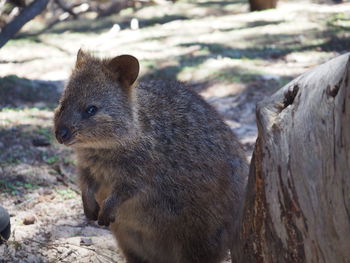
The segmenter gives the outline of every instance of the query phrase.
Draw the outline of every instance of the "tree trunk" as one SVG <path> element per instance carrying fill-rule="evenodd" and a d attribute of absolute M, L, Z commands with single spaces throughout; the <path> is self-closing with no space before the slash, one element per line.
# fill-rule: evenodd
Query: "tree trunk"
<path fill-rule="evenodd" d="M 277 2 L 277 0 L 249 0 L 250 7 L 250 11 L 258 11 L 268 9 L 276 8 Z"/>
<path fill-rule="evenodd" d="M 258 136 L 251 165 L 241 231 L 242 245 L 240 262 L 249 263 L 254 262 L 279 263 L 290 262 L 350 263 L 350 81 L 350 63 L 349 52 L 307 72 L 291 82 L 269 98 L 258 105 L 257 110 Z"/>
<path fill-rule="evenodd" d="M 8 24 L 3 28 L 0 34 L 0 48 L 8 42 L 25 24 L 43 11 L 46 7 L 49 1 L 50 0 L 36 0 L 33 2 L 28 6 L 23 9 L 20 14 L 16 17 Z"/>

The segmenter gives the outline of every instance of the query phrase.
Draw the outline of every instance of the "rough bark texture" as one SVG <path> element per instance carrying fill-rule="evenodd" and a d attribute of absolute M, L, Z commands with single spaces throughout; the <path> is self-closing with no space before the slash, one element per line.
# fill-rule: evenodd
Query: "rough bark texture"
<path fill-rule="evenodd" d="M 28 6 L 23 9 L 20 14 L 16 17 L 8 24 L 3 28 L 0 34 L 0 48 L 8 42 L 25 24 L 43 11 L 46 7 L 49 1 L 50 0 L 36 0 L 33 2 Z"/>
<path fill-rule="evenodd" d="M 258 11 L 268 9 L 276 8 L 277 2 L 277 0 L 249 0 L 250 8 L 251 11 Z"/>
<path fill-rule="evenodd" d="M 346 263 L 350 262 L 350 84 L 349 80 L 350 74 L 349 54 L 345 54 L 307 72 L 291 82 L 268 99 L 259 104 L 257 108 L 258 136 L 251 165 L 241 234 L 243 247 L 242 262 L 271 262 L 281 263 L 285 262 Z"/>

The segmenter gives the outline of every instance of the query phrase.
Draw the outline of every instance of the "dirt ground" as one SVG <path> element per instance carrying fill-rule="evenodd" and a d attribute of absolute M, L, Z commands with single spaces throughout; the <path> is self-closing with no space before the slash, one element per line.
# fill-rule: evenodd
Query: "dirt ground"
<path fill-rule="evenodd" d="M 135 11 L 128 9 L 117 15 L 96 19 L 92 12 L 78 20 L 62 22 L 40 34 L 35 34 L 46 26 L 38 19 L 26 25 L 22 33 L 0 50 L 0 204 L 9 210 L 13 231 L 9 241 L 0 247 L 0 262 L 125 262 L 109 230 L 86 220 L 83 214 L 79 191 L 76 186 L 74 169 L 75 159 L 70 150 L 56 143 L 52 134 L 52 121 L 53 111 L 74 62 L 77 51 L 80 47 L 93 51 L 99 57 L 123 54 L 131 54 L 139 58 L 141 63 L 141 79 L 146 81 L 153 78 L 176 79 L 187 83 L 189 87 L 197 91 L 218 110 L 243 143 L 250 158 L 257 132 L 255 121 L 255 104 L 270 95 L 298 75 L 315 66 L 350 49 L 350 4 L 326 5 L 313 4 L 307 1 L 280 1 L 278 9 L 249 13 L 246 1 L 240 0 L 225 1 L 211 0 L 188 1 L 184 0 L 176 3 L 145 7 Z M 130 29 L 131 19 L 138 20 L 139 29 Z"/>

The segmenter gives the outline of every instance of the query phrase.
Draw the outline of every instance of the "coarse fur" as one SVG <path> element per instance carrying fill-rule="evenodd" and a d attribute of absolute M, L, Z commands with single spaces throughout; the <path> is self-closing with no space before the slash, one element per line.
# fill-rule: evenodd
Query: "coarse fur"
<path fill-rule="evenodd" d="M 79 51 L 76 65 L 56 110 L 54 119 L 56 134 L 59 141 L 74 148 L 77 158 L 77 167 L 85 215 L 90 219 L 109 226 L 129 263 L 216 263 L 221 261 L 237 239 L 237 232 L 247 175 L 247 165 L 242 147 L 230 129 L 223 121 L 214 109 L 198 95 L 177 82 L 153 81 L 133 85 L 138 73 L 138 62 L 134 57 L 125 55 L 110 59 L 98 59 L 89 54 Z M 93 116 L 87 115 L 86 108 L 92 104 L 97 110 Z M 62 131 L 70 136 L 61 137 Z"/>

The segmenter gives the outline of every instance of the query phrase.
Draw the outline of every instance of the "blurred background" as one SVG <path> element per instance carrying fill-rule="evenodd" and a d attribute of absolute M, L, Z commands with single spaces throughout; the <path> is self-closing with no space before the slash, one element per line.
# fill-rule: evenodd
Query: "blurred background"
<path fill-rule="evenodd" d="M 350 2 L 337 0 L 197 0 L 152 0 L 91 0 L 0 0 L 0 204 L 10 211 L 13 232 L 8 243 L 0 246 L 0 262 L 124 262 L 108 230 L 86 222 L 83 213 L 74 175 L 74 158 L 70 150 L 57 144 L 51 132 L 53 111 L 74 63 L 79 47 L 91 51 L 98 57 L 108 57 L 123 54 L 132 54 L 140 60 L 141 66 L 140 80 L 145 81 L 153 78 L 176 79 L 185 83 L 200 94 L 219 111 L 225 120 L 236 133 L 247 150 L 248 158 L 252 151 L 257 133 L 255 121 L 255 105 L 303 72 L 340 54 L 350 51 Z"/>

